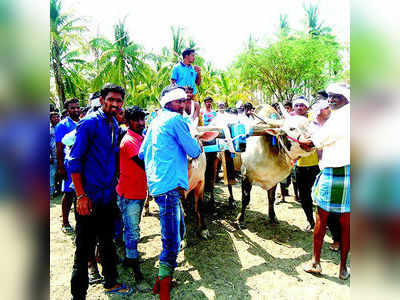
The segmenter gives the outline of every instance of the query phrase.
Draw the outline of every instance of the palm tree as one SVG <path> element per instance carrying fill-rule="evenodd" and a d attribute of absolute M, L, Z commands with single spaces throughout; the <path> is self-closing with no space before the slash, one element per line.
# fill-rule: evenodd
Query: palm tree
<path fill-rule="evenodd" d="M 314 36 L 318 36 L 328 34 L 331 32 L 331 28 L 327 26 L 323 26 L 323 22 L 319 23 L 319 17 L 318 4 L 313 5 L 311 2 L 307 8 L 305 4 L 303 4 L 303 7 L 306 13 L 307 19 L 307 24 L 308 30 L 310 35 Z"/>
<path fill-rule="evenodd" d="M 69 79 L 68 75 L 74 74 L 75 77 L 77 77 L 71 64 L 83 63 L 83 60 L 79 59 L 80 53 L 76 50 L 71 50 L 72 46 L 79 44 L 82 40 L 79 34 L 87 29 L 83 26 L 75 26 L 76 23 L 82 19 L 78 18 L 72 18 L 72 16 L 61 12 L 62 9 L 61 0 L 50 0 L 50 68 L 54 77 L 57 92 L 59 100 L 64 104 L 66 97 L 66 92 L 71 92 L 72 84 L 73 80 Z M 65 90 L 68 86 L 68 91 Z"/>
<path fill-rule="evenodd" d="M 286 14 L 280 14 L 280 21 L 279 30 L 279 34 L 284 37 L 288 36 L 290 28 L 289 27 L 287 17 L 288 19 L 288 15 Z"/>
<path fill-rule="evenodd" d="M 130 40 L 129 34 L 125 27 L 125 19 L 114 26 L 114 41 L 112 42 L 104 38 L 99 37 L 90 41 L 91 48 L 99 49 L 101 54 L 97 62 L 100 67 L 99 73 L 95 76 L 93 84 L 96 89 L 100 88 L 104 82 L 112 81 L 112 82 L 120 85 L 126 89 L 134 87 L 138 76 L 142 71 L 144 62 L 140 45 Z"/>

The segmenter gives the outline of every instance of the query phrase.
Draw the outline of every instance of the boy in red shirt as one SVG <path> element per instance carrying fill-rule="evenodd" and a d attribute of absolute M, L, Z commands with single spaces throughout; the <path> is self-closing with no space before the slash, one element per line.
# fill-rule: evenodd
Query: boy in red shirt
<path fill-rule="evenodd" d="M 144 204 L 147 194 L 147 184 L 146 175 L 144 169 L 144 163 L 137 156 L 144 137 L 142 133 L 145 127 L 145 114 L 141 108 L 134 106 L 125 110 L 125 118 L 129 127 L 128 131 L 123 138 L 120 145 L 120 177 L 116 189 L 118 196 L 118 205 L 122 215 L 122 219 L 124 223 L 124 236 L 126 252 L 126 257 L 124 265 L 133 269 L 135 275 L 135 279 L 137 283 L 144 279 L 139 266 L 139 259 L 137 245 L 140 238 L 140 229 L 139 225 Z"/>

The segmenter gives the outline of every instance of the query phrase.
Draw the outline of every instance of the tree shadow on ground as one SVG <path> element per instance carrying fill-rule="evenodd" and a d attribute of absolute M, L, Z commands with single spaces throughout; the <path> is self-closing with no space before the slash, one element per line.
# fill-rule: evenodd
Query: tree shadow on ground
<path fill-rule="evenodd" d="M 185 265 L 188 263 L 193 267 L 188 270 L 180 271 L 176 272 L 176 277 L 180 284 L 174 294 L 178 299 L 227 299 L 231 297 L 233 299 L 250 299 L 249 288 L 246 284 L 246 278 L 241 278 L 242 266 L 241 262 L 229 233 L 225 229 L 215 222 L 211 222 L 208 229 L 213 233 L 211 240 L 200 240 L 192 230 L 192 224 L 188 223 L 188 233 L 187 238 L 188 247 L 184 249 L 184 261 L 179 265 Z"/>
<path fill-rule="evenodd" d="M 239 207 L 233 210 L 223 203 L 228 201 L 224 193 L 216 193 L 216 214 L 208 215 L 207 219 L 212 236 L 211 241 L 202 241 L 195 235 L 188 235 L 187 239 L 189 248 L 185 249 L 185 259 L 194 267 L 193 271 L 183 271 L 182 280 L 190 286 L 190 296 L 196 299 L 207 299 L 204 293 L 200 296 L 199 288 L 202 287 L 206 290 L 212 290 L 216 298 L 227 298 L 231 295 L 245 299 L 250 298 L 251 287 L 246 285 L 247 278 L 266 272 L 279 271 L 300 281 L 304 280 L 299 275 L 298 267 L 311 260 L 313 248 L 313 233 L 303 231 L 298 227 L 282 220 L 277 226 L 269 223 L 268 216 L 256 211 L 246 210 L 246 217 L 247 231 L 266 241 L 270 240 L 282 247 L 303 249 L 306 253 L 293 258 L 279 258 L 272 255 L 262 246 L 250 238 L 246 230 L 239 230 L 236 225 L 236 216 L 239 211 Z M 248 246 L 248 253 L 261 257 L 266 262 L 243 270 L 238 254 L 230 234 L 237 240 L 245 242 Z M 329 250 L 326 242 L 321 254 L 323 262 L 330 261 L 338 266 L 340 262 L 340 255 Z M 331 281 L 349 286 L 349 281 L 344 282 L 337 278 L 323 274 L 322 277 Z M 191 274 L 197 271 L 200 279 L 194 278 Z M 230 294 L 233 285 L 239 292 Z M 188 233 L 190 229 L 188 224 Z"/>
<path fill-rule="evenodd" d="M 56 206 L 57 205 L 61 205 L 62 203 L 62 194 L 60 195 L 56 196 L 58 197 L 50 198 L 50 208 L 52 208 Z"/>

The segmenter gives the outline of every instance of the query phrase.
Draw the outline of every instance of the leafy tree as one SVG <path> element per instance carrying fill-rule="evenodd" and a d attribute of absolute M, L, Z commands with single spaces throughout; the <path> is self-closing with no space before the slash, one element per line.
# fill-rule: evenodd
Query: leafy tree
<path fill-rule="evenodd" d="M 244 53 L 238 58 L 237 67 L 241 68 L 241 79 L 260 92 L 281 101 L 290 100 L 296 95 L 303 94 L 309 97 L 324 87 L 329 80 L 338 75 L 342 68 L 341 60 L 339 53 L 340 47 L 330 36 L 315 38 L 305 35 L 300 35 L 296 37 L 284 38 L 276 42 L 265 48 L 260 47 Z"/>

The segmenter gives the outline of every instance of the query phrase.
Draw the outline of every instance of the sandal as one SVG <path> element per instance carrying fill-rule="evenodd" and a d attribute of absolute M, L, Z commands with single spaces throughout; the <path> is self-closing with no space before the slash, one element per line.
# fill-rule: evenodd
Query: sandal
<path fill-rule="evenodd" d="M 350 268 L 347 268 L 346 272 L 344 273 L 339 272 L 339 279 L 343 280 L 347 280 L 350 276 Z"/>
<path fill-rule="evenodd" d="M 314 226 L 311 226 L 310 224 L 303 230 L 306 232 L 313 232 L 314 228 Z"/>
<path fill-rule="evenodd" d="M 329 246 L 329 250 L 336 252 L 338 252 L 340 249 L 340 244 L 337 244 L 333 243 Z"/>
<path fill-rule="evenodd" d="M 102 282 L 105 279 L 99 274 L 98 270 L 97 272 L 89 273 L 89 283 L 90 285 Z"/>
<path fill-rule="evenodd" d="M 133 289 L 133 288 L 126 286 L 123 284 L 117 284 L 117 287 L 112 288 L 108 289 L 104 288 L 104 293 L 107 294 L 111 294 L 123 296 L 128 296 L 132 294 L 134 290 Z"/>
<path fill-rule="evenodd" d="M 74 232 L 74 230 L 70 224 L 66 225 L 63 225 L 61 229 L 64 234 L 73 234 Z"/>
<path fill-rule="evenodd" d="M 319 275 L 323 272 L 322 271 L 320 264 L 314 263 L 309 263 L 304 267 L 304 271 L 308 273 L 310 273 L 315 275 Z"/>

